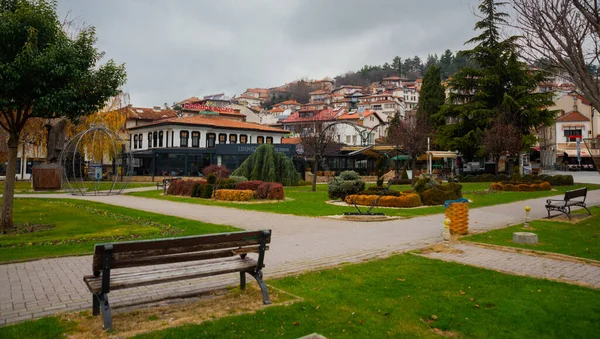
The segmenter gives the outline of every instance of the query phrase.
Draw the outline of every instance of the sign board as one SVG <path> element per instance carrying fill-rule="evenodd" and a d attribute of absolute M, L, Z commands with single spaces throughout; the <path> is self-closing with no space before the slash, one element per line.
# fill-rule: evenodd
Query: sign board
<path fill-rule="evenodd" d="M 209 105 L 209 103 L 204 104 L 198 103 L 184 103 L 183 106 L 184 109 L 198 110 L 199 111 L 206 114 L 230 113 L 234 113 L 234 109 L 230 107 L 226 107 Z"/>
<path fill-rule="evenodd" d="M 301 155 L 304 154 L 304 148 L 302 144 L 297 144 L 295 148 L 297 154 Z"/>
<path fill-rule="evenodd" d="M 102 180 L 102 165 L 98 164 L 90 164 L 88 168 L 88 177 L 94 180 Z"/>

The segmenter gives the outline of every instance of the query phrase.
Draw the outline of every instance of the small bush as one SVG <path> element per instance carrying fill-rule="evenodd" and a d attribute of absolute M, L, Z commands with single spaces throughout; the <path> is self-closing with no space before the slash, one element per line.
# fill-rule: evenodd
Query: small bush
<path fill-rule="evenodd" d="M 496 191 L 502 191 L 503 189 L 502 184 L 500 183 L 493 183 L 490 185 L 490 189 Z"/>
<path fill-rule="evenodd" d="M 343 171 L 336 179 L 329 183 L 328 190 L 328 195 L 330 199 L 340 199 L 344 200 L 346 196 L 351 194 L 355 194 L 365 189 L 365 183 L 361 180 L 359 174 L 353 171 Z"/>
<path fill-rule="evenodd" d="M 521 182 L 522 180 L 520 168 L 519 166 L 515 166 L 513 169 L 513 173 L 511 177 L 511 181 L 517 182 Z"/>
<path fill-rule="evenodd" d="M 240 190 L 251 190 L 256 191 L 260 185 L 264 183 L 263 181 L 259 180 L 250 180 L 252 181 L 247 181 L 238 183 L 236 184 L 235 189 Z"/>
<path fill-rule="evenodd" d="M 400 179 L 405 180 L 409 180 L 407 172 L 407 170 L 404 170 L 401 172 Z"/>
<path fill-rule="evenodd" d="M 552 186 L 547 181 L 543 182 L 528 183 L 506 182 L 499 182 L 490 184 L 490 189 L 498 191 L 516 191 L 525 192 L 536 191 L 551 190 Z"/>
<path fill-rule="evenodd" d="M 225 166 L 219 165 L 212 165 L 205 167 L 202 172 L 205 177 L 207 177 L 212 174 L 213 174 L 218 178 L 226 178 L 228 177 L 230 172 L 229 171 Z"/>
<path fill-rule="evenodd" d="M 523 175 L 521 180 L 523 181 L 521 182 L 529 183 L 533 181 L 534 179 L 533 175 L 529 174 L 524 174 L 526 175 Z"/>
<path fill-rule="evenodd" d="M 202 180 L 173 180 L 169 185 L 167 191 L 167 195 L 175 195 L 192 197 L 193 193 L 194 187 L 199 184 L 206 183 L 206 181 Z"/>
<path fill-rule="evenodd" d="M 284 192 L 283 185 L 279 183 L 273 182 L 263 182 L 256 191 L 256 196 L 258 199 L 279 200 L 284 200 Z"/>
<path fill-rule="evenodd" d="M 509 181 L 510 179 L 511 178 L 507 175 L 503 174 L 499 174 L 498 177 L 498 181 Z"/>
<path fill-rule="evenodd" d="M 387 207 L 398 207 L 402 208 L 411 207 L 417 207 L 422 205 L 420 196 L 417 194 L 409 194 L 405 195 L 402 195 L 398 197 L 394 196 L 384 196 L 380 197 L 377 195 L 349 195 L 345 197 L 344 201 L 349 204 L 356 203 L 354 204 L 360 205 L 369 206 L 379 199 L 379 200 L 376 206 Z"/>
<path fill-rule="evenodd" d="M 237 183 L 248 181 L 248 179 L 246 177 L 242 176 L 229 176 L 229 179 L 232 180 Z"/>
<path fill-rule="evenodd" d="M 390 184 L 393 185 L 407 185 L 412 183 L 413 182 L 409 179 L 405 179 L 399 178 L 401 179 L 395 178 L 397 179 L 392 179 Z"/>
<path fill-rule="evenodd" d="M 218 189 L 235 189 L 236 187 L 236 182 L 233 180 L 229 178 L 223 178 L 225 179 L 221 179 L 217 180 L 215 185 L 216 185 Z"/>
<path fill-rule="evenodd" d="M 531 191 L 533 190 L 530 184 L 518 184 L 520 185 L 516 185 L 518 191 L 524 192 Z"/>
<path fill-rule="evenodd" d="M 256 195 L 255 191 L 251 190 L 246 190 L 224 189 L 220 189 L 215 191 L 214 197 L 216 200 L 229 201 L 248 201 L 254 198 Z"/>
<path fill-rule="evenodd" d="M 552 188 L 551 184 L 549 182 L 545 181 L 540 184 L 540 189 L 543 190 L 551 190 Z"/>

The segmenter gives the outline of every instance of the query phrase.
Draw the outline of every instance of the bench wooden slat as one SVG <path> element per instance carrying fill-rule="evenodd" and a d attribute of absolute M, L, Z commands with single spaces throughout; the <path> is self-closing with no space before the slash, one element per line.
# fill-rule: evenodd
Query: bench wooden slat
<path fill-rule="evenodd" d="M 121 275 L 116 274 L 111 276 L 110 289 L 115 290 L 133 287 L 150 285 L 178 280 L 198 278 L 208 276 L 237 272 L 244 271 L 252 271 L 257 265 L 257 261 L 250 258 L 245 259 L 241 259 L 229 261 L 221 261 L 207 264 L 205 263 L 199 265 L 191 266 L 179 267 L 179 269 L 164 269 L 153 271 L 145 271 L 144 274 L 134 276 L 128 275 Z M 96 293 L 101 290 L 102 282 L 102 277 L 86 276 L 84 280 L 91 292 Z"/>
<path fill-rule="evenodd" d="M 111 268 L 115 269 L 153 265 L 157 265 L 190 261 L 210 259 L 222 258 L 251 253 L 259 253 L 259 246 L 252 246 L 254 247 L 249 247 L 230 249 L 215 251 L 189 252 L 173 254 L 141 257 L 129 256 L 114 259 Z"/>

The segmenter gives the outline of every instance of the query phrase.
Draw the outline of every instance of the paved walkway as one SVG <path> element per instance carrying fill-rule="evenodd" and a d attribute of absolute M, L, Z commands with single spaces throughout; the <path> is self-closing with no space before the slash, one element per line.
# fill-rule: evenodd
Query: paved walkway
<path fill-rule="evenodd" d="M 458 244 L 451 247 L 462 251 L 462 253 L 434 252 L 428 254 L 427 257 L 465 264 L 494 270 L 507 273 L 548 279 L 586 285 L 595 288 L 600 288 L 600 266 L 593 265 L 580 262 L 567 261 L 528 254 L 504 251 L 465 244 Z"/>
<path fill-rule="evenodd" d="M 346 262 L 356 262 L 375 257 L 383 257 L 393 253 L 422 247 L 441 240 L 443 215 L 433 215 L 409 219 L 375 223 L 363 223 L 241 210 L 223 207 L 181 203 L 130 196 L 92 197 L 81 197 L 50 194 L 37 195 L 27 194 L 20 197 L 67 198 L 82 199 L 219 224 L 226 224 L 250 230 L 269 228 L 273 230 L 273 241 L 266 259 L 265 275 L 267 279 L 277 276 L 298 273 Z M 91 272 L 91 256 L 56 258 L 0 266 L 0 325 L 41 317 L 57 312 L 78 310 L 91 308 L 91 298 L 81 278 Z M 233 275 L 193 280 L 112 292 L 110 296 L 113 306 L 124 306 L 141 302 L 161 299 L 176 294 L 194 294 L 211 287 L 235 284 L 237 277 Z M 470 210 L 470 229 L 476 231 L 494 229 L 522 221 L 525 205 L 532 206 L 532 218 L 543 218 L 546 213 L 543 207 L 546 197 L 513 203 Z M 600 205 L 600 191 L 588 192 L 588 205 Z"/>

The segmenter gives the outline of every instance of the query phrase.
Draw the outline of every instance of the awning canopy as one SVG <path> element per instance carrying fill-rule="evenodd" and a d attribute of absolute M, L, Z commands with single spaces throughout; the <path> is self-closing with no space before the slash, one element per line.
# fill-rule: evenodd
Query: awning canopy
<path fill-rule="evenodd" d="M 409 155 L 398 155 L 396 156 L 390 158 L 390 159 L 395 161 L 396 160 L 410 160 L 411 158 L 411 156 Z"/>
<path fill-rule="evenodd" d="M 448 151 L 429 151 L 424 154 L 418 157 L 417 160 L 428 160 L 428 154 L 431 154 L 430 158 L 434 160 L 437 160 L 446 158 L 453 159 L 457 158 L 457 154 L 456 152 Z"/>

